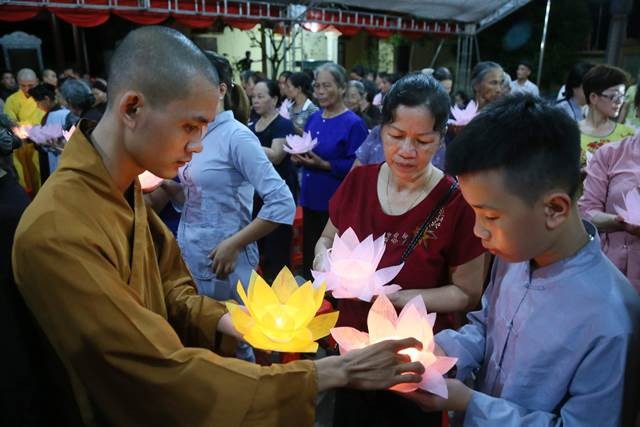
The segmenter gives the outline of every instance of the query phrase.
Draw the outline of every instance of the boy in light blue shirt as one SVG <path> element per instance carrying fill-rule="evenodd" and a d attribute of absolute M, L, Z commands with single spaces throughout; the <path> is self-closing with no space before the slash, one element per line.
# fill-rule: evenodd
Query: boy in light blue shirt
<path fill-rule="evenodd" d="M 579 185 L 579 131 L 574 121 L 538 98 L 528 95 L 516 95 L 489 106 L 466 127 L 447 150 L 446 166 L 448 172 L 459 177 L 461 191 L 476 213 L 475 233 L 496 257 L 480 311 L 469 314 L 469 323 L 458 331 L 446 330 L 436 335 L 436 342 L 444 353 L 458 358 L 456 379 L 448 379 L 449 399 L 420 392 L 408 396 L 426 410 L 457 410 L 457 421 L 466 426 L 612 426 L 633 424 L 637 409 L 638 325 L 640 321 L 640 298 L 627 280 L 603 254 L 595 227 L 580 219 L 575 203 Z M 473 383 L 473 390 L 462 382 Z"/>

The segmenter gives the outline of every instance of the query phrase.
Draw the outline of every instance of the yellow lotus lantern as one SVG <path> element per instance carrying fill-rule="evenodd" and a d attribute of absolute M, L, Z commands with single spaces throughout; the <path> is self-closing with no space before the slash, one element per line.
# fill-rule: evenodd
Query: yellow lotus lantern
<path fill-rule="evenodd" d="M 330 329 L 337 323 L 338 311 L 315 316 L 322 303 L 326 285 L 314 288 L 310 281 L 299 286 L 289 269 L 285 267 L 277 276 L 271 288 L 254 270 L 251 276 L 247 294 L 239 281 L 236 288 L 245 307 L 232 303 L 226 303 L 233 325 L 249 344 L 258 349 L 286 352 L 317 352 L 318 345 L 315 341 L 330 334 Z"/>

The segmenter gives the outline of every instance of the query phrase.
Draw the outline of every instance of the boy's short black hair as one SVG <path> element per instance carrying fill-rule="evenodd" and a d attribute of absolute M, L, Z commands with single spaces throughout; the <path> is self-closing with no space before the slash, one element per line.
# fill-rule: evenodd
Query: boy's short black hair
<path fill-rule="evenodd" d="M 490 104 L 466 126 L 448 147 L 446 153 L 446 170 L 450 175 L 459 176 L 470 173 L 494 170 L 503 171 L 505 184 L 510 191 L 531 205 L 546 191 L 556 188 L 561 188 L 574 200 L 580 183 L 580 131 L 575 121 L 548 102 L 529 94 L 516 94 Z"/>

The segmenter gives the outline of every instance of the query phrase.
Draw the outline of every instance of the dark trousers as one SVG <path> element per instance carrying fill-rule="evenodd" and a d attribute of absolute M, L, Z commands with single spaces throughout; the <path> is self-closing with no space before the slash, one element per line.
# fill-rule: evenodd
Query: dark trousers
<path fill-rule="evenodd" d="M 302 274 L 306 279 L 310 280 L 312 279 L 311 272 L 314 256 L 315 246 L 322 233 L 328 221 L 329 217 L 328 212 L 324 211 L 317 211 L 305 208 L 303 208 L 303 269 Z"/>
<path fill-rule="evenodd" d="M 333 421 L 333 427 L 394 427 L 398 426 L 435 427 L 441 427 L 442 413 L 438 412 L 430 413 L 423 412 L 416 404 L 393 392 L 387 391 L 364 391 L 345 389 L 337 389 L 335 399 L 335 409 Z"/>
<path fill-rule="evenodd" d="M 291 251 L 293 234 L 293 227 L 290 225 L 280 224 L 275 230 L 259 241 L 259 246 L 261 257 L 261 264 L 263 277 L 268 283 L 272 283 L 275 278 L 282 268 L 286 266 L 290 268 Z"/>

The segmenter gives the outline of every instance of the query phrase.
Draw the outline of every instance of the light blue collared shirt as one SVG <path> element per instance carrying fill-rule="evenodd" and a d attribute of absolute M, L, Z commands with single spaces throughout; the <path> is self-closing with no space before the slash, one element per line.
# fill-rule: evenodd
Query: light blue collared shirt
<path fill-rule="evenodd" d="M 191 162 L 179 170 L 179 175 L 184 188 L 186 201 L 183 207 L 177 236 L 183 257 L 198 284 L 203 280 L 215 279 L 208 255 L 219 243 L 241 230 L 252 221 L 254 188 L 265 202 L 257 216 L 262 219 L 283 224 L 293 224 L 296 207 L 289 189 L 268 159 L 256 136 L 245 126 L 234 118 L 232 111 L 224 111 L 216 116 L 215 120 L 208 125 L 208 129 L 203 141 L 203 152 L 194 155 Z M 235 273 L 229 277 L 233 290 L 238 279 L 247 287 L 251 271 L 258 265 L 258 251 L 256 243 L 251 243 L 238 255 Z"/>
<path fill-rule="evenodd" d="M 529 262 L 509 263 L 497 258 L 492 271 L 491 283 L 482 297 L 482 310 L 468 314 L 469 323 L 458 331 L 446 330 L 436 335 L 436 341 L 447 354 L 459 358 L 457 377 L 463 380 L 476 373 L 475 390 L 464 417 L 464 426 L 615 426 L 621 423 L 625 383 L 635 378 L 638 354 L 637 328 L 640 323 L 640 297 L 627 280 L 600 250 L 600 244 L 594 225 L 584 223 L 593 239 L 574 256 L 542 268 L 531 269 Z"/>

